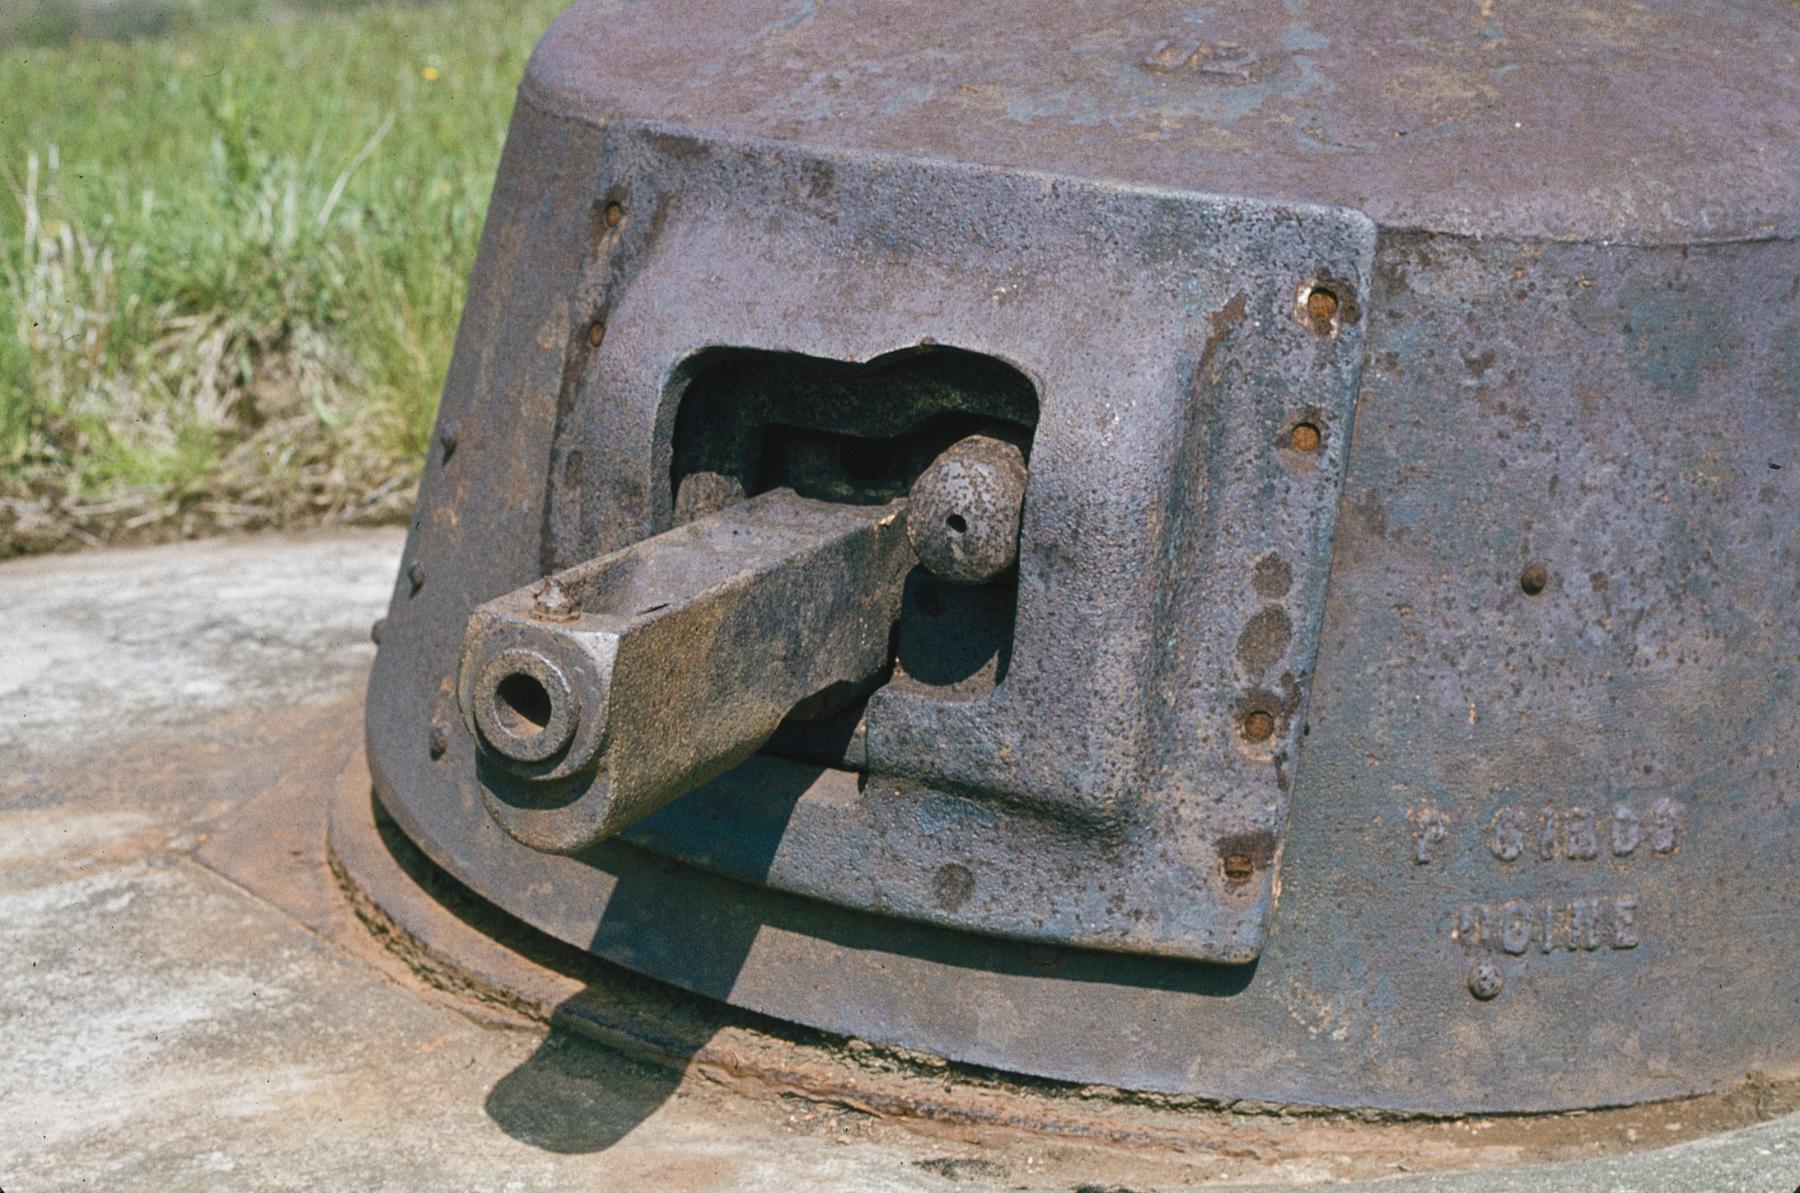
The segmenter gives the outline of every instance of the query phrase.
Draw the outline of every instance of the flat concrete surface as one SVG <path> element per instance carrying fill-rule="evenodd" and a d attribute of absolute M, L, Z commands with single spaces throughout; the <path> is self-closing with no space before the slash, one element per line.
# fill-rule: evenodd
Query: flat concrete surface
<path fill-rule="evenodd" d="M 1205 1185 L 1212 1160 L 1202 1152 L 1156 1163 L 1053 1141 L 953 1137 L 788 1100 L 743 1097 L 687 1075 L 636 1065 L 585 1041 L 491 1013 L 430 989 L 367 938 L 319 870 L 318 804 L 352 748 L 370 624 L 386 602 L 401 543 L 393 531 L 296 538 L 263 538 L 5 563 L 0 577 L 0 935 L 0 1189 L 554 1189 L 752 1190 L 1029 1189 L 1144 1190 Z M 1800 1115 L 1673 1147 L 1548 1167 L 1429 1176 L 1394 1175 L 1382 1191 L 1666 1193 L 1702 1190 L 1788 1193 L 1800 1185 Z M 1278 1158 L 1261 1172 L 1230 1165 L 1232 1186 L 1295 1187 L 1332 1176 L 1332 1165 Z M 1651 1115 L 1680 1132 L 1681 1105 Z"/>

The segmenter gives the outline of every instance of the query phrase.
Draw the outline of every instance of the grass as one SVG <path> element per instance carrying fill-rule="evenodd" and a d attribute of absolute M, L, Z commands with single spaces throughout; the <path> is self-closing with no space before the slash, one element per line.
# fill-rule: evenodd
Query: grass
<path fill-rule="evenodd" d="M 124 6 L 73 0 L 19 0 L 0 48 L 0 456 L 0 554 L 128 538 L 164 538 L 222 528 L 403 517 L 430 428 L 516 83 L 532 43 L 566 0 L 457 0 L 456 4 L 352 6 L 347 0 L 314 0 L 304 9 L 255 0 L 160 0 L 150 37 L 104 42 L 95 36 L 143 32 L 144 21 L 87 29 L 79 21 Z"/>

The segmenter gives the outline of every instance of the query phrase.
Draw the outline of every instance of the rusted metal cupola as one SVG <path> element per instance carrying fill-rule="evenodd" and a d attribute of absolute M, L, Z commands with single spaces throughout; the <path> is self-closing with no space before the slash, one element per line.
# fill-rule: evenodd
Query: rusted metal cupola
<path fill-rule="evenodd" d="M 656 978 L 781 1019 L 1025 1075 L 1211 1097 L 1423 1111 L 1536 1111 L 1672 1098 L 1800 1065 L 1800 804 L 1800 11 L 1737 5 L 804 4 L 632 5 L 584 0 L 545 36 L 522 86 L 368 703 L 368 754 L 379 800 L 411 842 L 476 893 L 547 934 Z"/>

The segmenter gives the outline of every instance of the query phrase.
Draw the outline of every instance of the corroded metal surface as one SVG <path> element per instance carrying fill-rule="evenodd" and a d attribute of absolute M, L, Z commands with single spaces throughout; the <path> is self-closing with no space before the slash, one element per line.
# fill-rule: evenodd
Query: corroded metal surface
<path fill-rule="evenodd" d="M 758 496 L 486 603 L 472 614 L 459 671 L 459 695 L 468 726 L 482 747 L 477 774 L 488 810 L 511 836 L 532 847 L 570 854 L 594 845 L 747 758 L 799 707 L 842 690 L 856 691 L 884 669 L 909 558 L 900 505 L 866 507 L 806 500 L 785 489 Z"/>
<path fill-rule="evenodd" d="M 818 157 L 772 143 L 725 144 L 649 126 L 617 126 L 602 149 L 602 192 L 628 213 L 586 268 L 604 294 L 602 345 L 580 340 L 551 438 L 545 548 L 558 563 L 614 551 L 672 521 L 669 439 L 696 356 L 720 343 L 840 362 L 882 361 L 951 343 L 988 361 L 1018 361 L 1038 396 L 1015 584 L 997 591 L 1005 635 L 985 687 L 906 657 L 866 702 L 861 765 L 823 768 L 762 759 L 625 831 L 625 839 L 690 863 L 841 905 L 1057 945 L 1244 963 L 1263 948 L 1342 472 L 1362 333 L 1356 293 L 1368 284 L 1372 228 L 1354 213 L 1174 194 L 883 157 Z M 412 783 L 473 785 L 469 756 L 454 743 L 441 761 L 405 756 Z M 412 806 L 445 838 L 478 834 L 438 795 Z M 920 599 L 904 641 L 948 637 L 942 604 Z M 495 582 L 488 561 L 446 554 L 444 573 Z M 486 467 L 488 452 L 467 442 L 445 466 L 454 473 Z M 1296 421 L 1325 430 L 1316 451 L 1295 451 L 1286 437 Z M 1330 318 L 1314 319 L 1303 304 L 1327 286 L 1344 297 Z M 412 669 L 441 667 L 435 643 L 406 656 Z M 691 687 L 663 698 L 706 702 L 719 693 Z M 754 213 L 777 209 L 785 218 L 758 226 Z"/>
<path fill-rule="evenodd" d="M 807 1116 L 849 1113 L 895 1125 L 910 1149 L 930 1152 L 937 1141 L 965 1138 L 979 1146 L 979 1160 L 949 1164 L 945 1174 L 986 1187 L 1026 1156 L 1034 1187 L 1168 1187 L 1248 1182 L 1389 1179 L 1397 1172 L 1424 1173 L 1588 1161 L 1712 1134 L 1791 1112 L 1800 1102 L 1800 1085 L 1759 1082 L 1725 1096 L 1690 1100 L 1672 1121 L 1670 1108 L 1651 1106 L 1563 1115 L 1474 1119 L 1318 1112 L 1302 1107 L 1225 1100 L 1132 1097 L 1106 1087 L 1060 1085 L 945 1064 L 936 1058 L 796 1029 L 682 995 L 547 938 L 479 899 L 425 859 L 371 800 L 366 767 L 357 757 L 340 774 L 329 799 L 329 866 L 362 922 L 393 954 L 433 986 L 486 1013 L 511 1013 L 567 1029 L 632 1059 L 745 1099 L 808 1106 Z M 235 845 L 257 854 L 254 819 Z M 1574 1169 L 1538 1170 L 1541 1180 L 1569 1180 Z"/>
<path fill-rule="evenodd" d="M 970 436 L 945 451 L 922 473 L 909 492 L 907 536 L 922 565 L 941 578 L 959 584 L 985 584 L 1004 576 L 1017 562 L 1020 516 L 1027 480 L 1025 460 L 1016 446 L 991 436 Z"/>
<path fill-rule="evenodd" d="M 1792 133 L 1800 92 L 1800 17 L 1790 5 L 1717 3 L 1567 4 L 1556 2 L 1373 5 L 1352 0 L 1229 0 L 1204 6 L 1135 0 L 1059 5 L 918 0 L 870 7 L 789 0 L 644 5 L 586 0 L 561 17 L 534 57 L 521 94 L 534 109 L 595 126 L 634 116 L 841 149 L 894 151 L 1163 186 L 1357 207 L 1385 228 L 1462 236 L 1673 245 L 1791 237 L 1800 232 L 1800 142 Z"/>
<path fill-rule="evenodd" d="M 1538 1110 L 1676 1096 L 1800 1067 L 1800 991 L 1791 980 L 1797 842 L 1788 776 L 1799 773 L 1794 394 L 1800 392 L 1795 15 L 1704 6 L 1406 15 L 1390 10 L 1076 8 L 1054 14 L 736 4 L 687 26 L 667 11 L 581 4 L 545 40 L 522 91 L 444 404 L 459 447 L 429 471 L 370 692 L 371 769 L 396 821 L 438 864 L 553 936 L 697 991 L 772 1015 L 1000 1068 L 1155 1091 L 1421 1110 Z M 927 338 L 1013 367 L 1037 393 L 1035 413 L 1003 382 L 943 411 L 1028 432 L 1030 474 L 1015 591 L 985 586 L 970 615 L 907 592 L 892 681 L 830 747 L 759 756 L 579 859 L 535 855 L 490 824 L 449 681 L 468 611 L 551 572 L 736 500 L 747 452 L 684 455 L 682 362 L 723 346 L 885 377 Z M 965 623 L 1008 630 L 935 694 L 908 690 L 905 653 Z M 806 434 L 891 435 L 812 403 Z M 815 479 L 813 438 L 768 466 Z"/>

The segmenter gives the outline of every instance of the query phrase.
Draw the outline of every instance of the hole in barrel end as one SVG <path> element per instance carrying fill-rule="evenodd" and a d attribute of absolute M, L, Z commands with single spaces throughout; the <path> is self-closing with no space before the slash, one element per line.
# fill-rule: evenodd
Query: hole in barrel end
<path fill-rule="evenodd" d="M 553 711 L 552 698 L 542 682 L 530 675 L 517 672 L 506 675 L 495 687 L 494 706 L 498 721 L 510 733 L 522 739 L 530 739 L 542 733 L 549 724 Z"/>

